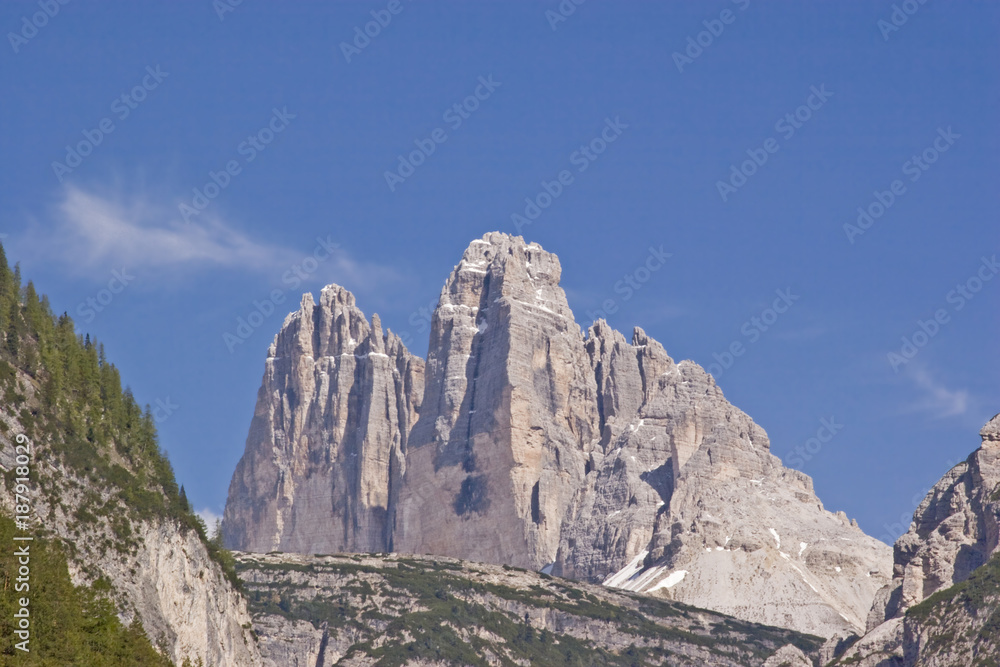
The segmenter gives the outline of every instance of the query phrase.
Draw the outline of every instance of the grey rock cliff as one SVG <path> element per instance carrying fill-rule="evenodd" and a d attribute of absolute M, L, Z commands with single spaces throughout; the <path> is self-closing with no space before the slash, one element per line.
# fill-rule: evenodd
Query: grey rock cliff
<path fill-rule="evenodd" d="M 306 293 L 298 311 L 289 315 L 270 349 L 244 456 L 233 475 L 223 522 L 224 539 L 228 547 L 263 552 L 274 550 L 313 553 L 390 550 L 392 542 L 392 506 L 404 471 L 406 442 L 423 393 L 423 361 L 409 354 L 396 334 L 382 332 L 377 314 L 370 325 L 348 291 L 334 285 L 322 289 L 319 305 Z"/>
<path fill-rule="evenodd" d="M 741 617 L 827 636 L 839 631 L 862 631 L 871 599 L 890 577 L 888 547 L 865 534 L 843 515 L 826 512 L 814 494 L 810 477 L 785 467 L 771 454 L 767 434 L 744 413 L 730 404 L 704 369 L 687 360 L 676 365 L 660 345 L 636 328 L 631 345 L 600 321 L 591 328 L 587 344 L 601 393 L 602 444 L 590 455 L 594 465 L 564 526 L 560 554 L 554 573 L 700 605 Z"/>
<path fill-rule="evenodd" d="M 895 543 L 893 588 L 886 605 L 886 618 L 895 616 L 939 591 L 965 580 L 997 551 L 1000 544 L 1000 498 L 997 494 L 1000 489 L 1000 415 L 997 415 L 981 429 L 982 446 L 950 471 L 934 486 L 918 507 L 909 530 Z"/>
<path fill-rule="evenodd" d="M 982 446 L 943 476 L 928 493 L 915 512 L 910 528 L 895 544 L 892 581 L 877 594 L 868 618 L 868 632 L 840 658 L 846 664 L 856 664 L 866 667 L 960 664 L 972 664 L 972 648 L 960 649 L 961 641 L 952 647 L 957 651 L 967 650 L 965 659 L 946 652 L 940 657 L 941 641 L 933 638 L 948 635 L 947 626 L 952 626 L 951 638 L 974 637 L 996 608 L 1000 593 L 993 578 L 991 597 L 978 594 L 950 606 L 951 592 L 982 570 L 989 561 L 997 571 L 1000 549 L 1000 413 L 991 419 L 981 431 Z M 944 597 L 936 606 L 943 611 L 929 624 L 928 613 L 912 614 L 908 611 L 936 594 Z M 1000 613 L 995 613 L 993 622 L 1000 623 Z"/>
<path fill-rule="evenodd" d="M 555 560 L 562 522 L 574 492 L 585 476 L 587 454 L 595 435 L 597 419 L 596 389 L 578 327 L 559 284 L 561 268 L 556 256 L 520 239 L 494 233 L 472 243 L 446 283 L 433 316 L 427 366 L 427 386 L 420 418 L 414 428 L 407 457 L 408 469 L 396 515 L 396 548 L 403 552 L 440 554 L 539 569 Z"/>

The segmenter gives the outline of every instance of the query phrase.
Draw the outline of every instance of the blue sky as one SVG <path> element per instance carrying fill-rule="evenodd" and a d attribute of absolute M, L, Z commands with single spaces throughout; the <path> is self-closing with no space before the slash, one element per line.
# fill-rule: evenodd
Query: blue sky
<path fill-rule="evenodd" d="M 610 300 L 609 322 L 624 331 L 640 325 L 678 359 L 690 358 L 714 370 L 727 397 L 769 431 L 774 453 L 811 475 L 827 508 L 845 511 L 876 537 L 893 540 L 930 484 L 979 445 L 978 428 L 1000 409 L 997 339 L 1000 285 L 992 259 L 999 252 L 998 5 L 981 2 L 818 2 L 586 3 L 530 2 L 219 3 L 43 3 L 0 3 L 3 103 L 0 109 L 0 227 L 9 256 L 84 330 L 100 338 L 140 400 L 158 407 L 160 438 L 195 505 L 220 514 L 232 471 L 243 449 L 268 344 L 303 292 L 336 281 L 355 292 L 360 306 L 427 352 L 424 316 L 468 242 L 491 230 L 518 232 L 561 256 L 564 286 L 581 326 Z M 653 251 L 672 255 L 656 271 L 644 268 Z M 262 310 L 236 344 L 238 318 L 248 318 Z"/>

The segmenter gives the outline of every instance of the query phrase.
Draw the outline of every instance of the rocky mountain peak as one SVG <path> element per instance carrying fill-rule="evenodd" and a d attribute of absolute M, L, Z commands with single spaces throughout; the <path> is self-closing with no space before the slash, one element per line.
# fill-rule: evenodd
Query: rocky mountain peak
<path fill-rule="evenodd" d="M 629 339 L 600 319 L 582 333 L 560 286 L 561 267 L 557 256 L 522 238 L 493 231 L 471 242 L 443 285 L 432 319 L 426 364 L 412 355 L 375 315 L 370 323 L 346 290 L 335 285 L 324 289 L 317 305 L 307 294 L 299 311 L 288 317 L 270 352 L 246 451 L 234 475 L 224 526 L 227 544 L 243 551 L 385 551 L 440 555 L 523 567 L 704 606 L 745 618 L 821 634 L 863 627 L 873 596 L 891 577 L 889 547 L 865 535 L 843 515 L 824 511 L 807 476 L 786 468 L 772 455 L 765 430 L 728 402 L 710 375 L 692 361 L 675 362 L 661 344 L 637 327 Z"/>
<path fill-rule="evenodd" d="M 288 316 L 269 350 L 265 372 L 247 442 L 246 451 L 233 476 L 223 523 L 226 544 L 253 551 L 279 550 L 297 552 L 388 551 L 392 543 L 392 506 L 404 470 L 406 441 L 423 394 L 423 361 L 411 355 L 395 334 L 383 331 L 377 314 L 370 324 L 349 290 L 331 284 L 321 291 L 318 305 L 309 292 L 303 296 L 299 310 Z"/>
<path fill-rule="evenodd" d="M 1000 413 L 991 419 L 980 431 L 980 435 L 982 439 L 982 447 L 987 448 L 991 448 L 1000 447 Z"/>
<path fill-rule="evenodd" d="M 432 319 L 423 410 L 411 437 L 407 460 L 408 470 L 397 513 L 397 548 L 416 553 L 446 553 L 467 559 L 506 563 L 539 569 L 555 560 L 562 520 L 573 493 L 586 473 L 585 460 L 597 423 L 594 381 L 581 343 L 582 337 L 558 280 L 562 271 L 556 256 L 520 238 L 494 232 L 472 242 L 447 280 Z"/>

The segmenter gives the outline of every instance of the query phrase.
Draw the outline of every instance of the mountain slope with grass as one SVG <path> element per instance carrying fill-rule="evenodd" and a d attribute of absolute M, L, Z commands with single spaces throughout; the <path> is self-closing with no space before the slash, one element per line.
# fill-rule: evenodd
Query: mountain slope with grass
<path fill-rule="evenodd" d="M 331 556 L 237 553 L 237 570 L 244 581 L 266 665 L 376 665 L 383 667 L 410 665 L 514 666 L 518 665 L 699 666 L 761 666 L 777 652 L 809 661 L 822 640 L 818 637 L 744 621 L 710 611 L 511 567 L 467 562 L 454 559 L 379 554 Z"/>

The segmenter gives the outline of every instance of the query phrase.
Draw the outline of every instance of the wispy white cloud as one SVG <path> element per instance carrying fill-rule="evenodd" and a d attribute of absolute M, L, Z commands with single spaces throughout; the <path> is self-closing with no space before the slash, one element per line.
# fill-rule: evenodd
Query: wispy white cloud
<path fill-rule="evenodd" d="M 970 410 L 973 400 L 969 391 L 962 389 L 952 389 L 935 379 L 927 369 L 921 366 L 912 365 L 906 370 L 905 377 L 920 391 L 921 396 L 907 407 L 907 412 L 923 412 L 931 414 L 935 418 L 940 419 L 965 415 Z"/>
<path fill-rule="evenodd" d="M 105 197 L 70 185 L 65 191 L 48 224 L 35 224 L 26 233 L 27 246 L 37 254 L 66 260 L 81 271 L 121 264 L 155 270 L 174 268 L 185 269 L 219 267 L 259 271 L 273 270 L 293 262 L 296 254 L 285 248 L 259 243 L 220 219 L 202 215 L 203 221 L 184 223 L 175 211 L 139 196 L 131 199 Z"/>
<path fill-rule="evenodd" d="M 125 267 L 131 271 L 153 274 L 159 279 L 184 278 L 195 272 L 217 269 L 262 275 L 276 281 L 291 271 L 305 284 L 341 283 L 350 289 L 370 289 L 400 281 L 399 273 L 392 268 L 354 259 L 329 235 L 306 238 L 298 249 L 261 242 L 220 217 L 202 213 L 189 223 L 183 221 L 176 208 L 145 195 L 127 197 L 101 194 L 70 185 L 44 221 L 35 220 L 19 238 L 22 257 L 34 261 L 57 262 L 72 274 L 104 277 L 110 267 Z"/>

